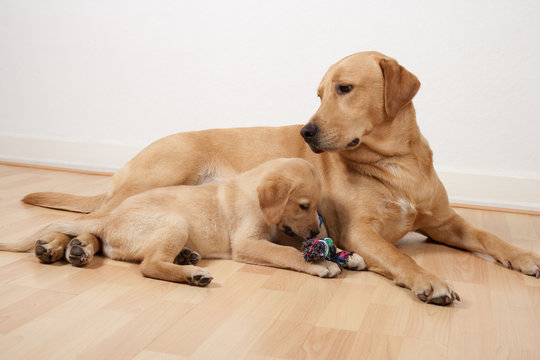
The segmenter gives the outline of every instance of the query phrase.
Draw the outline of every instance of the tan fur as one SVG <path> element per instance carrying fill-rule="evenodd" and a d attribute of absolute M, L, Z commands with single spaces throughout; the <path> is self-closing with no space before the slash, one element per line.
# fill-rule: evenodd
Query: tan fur
<path fill-rule="evenodd" d="M 94 196 L 79 196 L 67 194 L 51 192 L 46 192 L 42 193 L 33 193 L 26 196 L 21 200 L 24 202 L 30 204 L 39 204 L 39 206 L 63 210 L 67 210 L 84 213 L 89 213 L 97 210 L 106 198 L 106 194 L 102 194 Z"/>
<path fill-rule="evenodd" d="M 301 126 L 214 130 L 177 134 L 159 140 L 142 151 L 113 177 L 111 190 L 101 209 L 113 209 L 125 198 L 150 188 L 179 184 L 197 184 L 213 177 L 225 177 L 251 168 L 271 158 L 284 157 L 300 157 L 310 161 L 322 177 L 323 194 L 320 209 L 331 237 L 343 247 L 361 254 L 370 269 L 392 279 L 398 284 L 412 290 L 421 300 L 441 304 L 448 304 L 458 297 L 451 285 L 423 269 L 392 245 L 409 231 L 420 231 L 438 241 L 457 247 L 490 255 L 503 264 L 529 275 L 540 276 L 540 256 L 505 243 L 496 236 L 472 227 L 449 207 L 447 195 L 433 168 L 431 150 L 418 128 L 412 100 L 420 85 L 418 79 L 393 59 L 375 52 L 353 54 L 332 65 L 323 78 L 318 89 L 322 104 L 302 131 L 306 143 L 299 136 Z M 351 92 L 342 93 L 340 86 L 351 86 Z M 315 127 L 318 132 L 309 136 Z"/>
<path fill-rule="evenodd" d="M 44 262 L 51 262 L 59 259 L 59 247 L 66 246 L 65 257 L 76 266 L 86 264 L 100 248 L 99 236 L 104 254 L 116 260 L 140 261 L 142 274 L 149 277 L 201 286 L 207 285 L 213 279 L 209 272 L 188 262 L 180 266 L 172 262 L 185 249 L 204 258 L 232 258 L 239 261 L 291 269 L 323 277 L 334 277 L 341 271 L 338 265 L 327 260 L 311 263 L 304 261 L 300 251 L 292 247 L 272 243 L 272 234 L 287 227 L 299 237 L 308 238 L 320 231 L 317 210 L 320 199 L 321 184 L 311 164 L 303 159 L 277 159 L 269 161 L 230 180 L 197 186 L 179 186 L 154 189 L 132 196 L 110 211 L 100 211 L 82 217 L 78 220 L 54 223 L 39 231 L 33 238 L 40 239 L 36 245 L 36 254 L 50 249 L 50 245 L 56 242 L 53 247 L 54 258 L 43 258 Z"/>

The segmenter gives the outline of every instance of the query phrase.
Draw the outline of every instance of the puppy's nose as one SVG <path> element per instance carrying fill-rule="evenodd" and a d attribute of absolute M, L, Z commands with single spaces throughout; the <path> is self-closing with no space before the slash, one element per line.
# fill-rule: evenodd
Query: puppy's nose
<path fill-rule="evenodd" d="M 310 238 L 313 238 L 317 236 L 320 232 L 318 229 L 316 230 L 311 230 L 310 234 Z"/>
<path fill-rule="evenodd" d="M 319 129 L 317 125 L 313 123 L 308 123 L 301 129 L 300 133 L 303 138 L 307 140 L 312 138 L 318 133 Z"/>

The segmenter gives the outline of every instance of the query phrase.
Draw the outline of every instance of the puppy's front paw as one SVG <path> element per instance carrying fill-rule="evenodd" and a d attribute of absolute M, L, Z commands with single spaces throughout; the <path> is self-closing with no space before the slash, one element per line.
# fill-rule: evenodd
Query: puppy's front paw
<path fill-rule="evenodd" d="M 64 251 L 67 243 L 69 242 L 70 238 L 69 236 L 61 233 L 51 233 L 44 236 L 40 239 L 36 241 L 34 249 L 35 254 L 42 263 L 52 263 L 61 259 L 64 257 Z"/>
<path fill-rule="evenodd" d="M 310 269 L 310 273 L 317 276 L 325 278 L 331 278 L 335 277 L 341 273 L 341 269 L 336 263 L 326 260 L 322 260 L 315 263 L 312 263 Z"/>
<path fill-rule="evenodd" d="M 343 265 L 346 269 L 359 271 L 362 270 L 366 269 L 366 265 L 363 258 L 359 255 L 355 253 L 353 253 L 347 257 Z"/>

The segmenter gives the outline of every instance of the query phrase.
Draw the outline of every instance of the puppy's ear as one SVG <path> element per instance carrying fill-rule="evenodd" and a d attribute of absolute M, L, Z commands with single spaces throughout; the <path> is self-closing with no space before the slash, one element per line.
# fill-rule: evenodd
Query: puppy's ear
<path fill-rule="evenodd" d="M 281 218 L 290 195 L 295 188 L 294 182 L 280 175 L 270 175 L 263 179 L 257 188 L 259 200 L 259 204 L 263 214 L 263 216 L 267 224 L 271 226 L 278 224 Z"/>
<path fill-rule="evenodd" d="M 384 92 L 385 110 L 389 118 L 394 118 L 402 107 L 410 101 L 411 101 L 416 94 L 420 86 L 420 82 L 417 77 L 398 64 L 396 60 L 392 59 L 382 59 L 378 62 L 383 72 L 384 80 Z"/>

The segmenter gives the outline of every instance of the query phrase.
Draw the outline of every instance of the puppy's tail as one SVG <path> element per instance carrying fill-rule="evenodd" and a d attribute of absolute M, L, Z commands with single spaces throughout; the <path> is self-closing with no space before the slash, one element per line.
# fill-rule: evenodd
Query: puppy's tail
<path fill-rule="evenodd" d="M 105 193 L 93 196 L 83 196 L 54 192 L 39 192 L 26 195 L 22 200 L 25 203 L 42 207 L 64 210 L 73 212 L 86 213 L 94 212 L 101 207 L 107 197 Z"/>
<path fill-rule="evenodd" d="M 57 232 L 72 236 L 77 236 L 84 233 L 92 233 L 99 237 L 101 236 L 102 230 L 102 225 L 100 219 L 83 219 L 85 220 L 64 221 L 53 223 L 41 229 L 32 235 L 28 237 L 15 242 L 0 242 L 0 251 L 24 252 L 32 250 L 37 240 L 50 233 Z"/>

